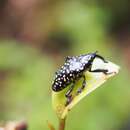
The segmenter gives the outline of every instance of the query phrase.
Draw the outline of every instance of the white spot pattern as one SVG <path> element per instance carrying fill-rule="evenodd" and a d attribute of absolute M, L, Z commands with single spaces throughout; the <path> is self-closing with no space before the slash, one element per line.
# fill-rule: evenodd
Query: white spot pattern
<path fill-rule="evenodd" d="M 74 61 L 70 63 L 69 69 L 72 71 L 79 69 L 81 66 L 82 68 L 82 64 L 79 62 Z"/>
<path fill-rule="evenodd" d="M 63 89 L 69 84 L 71 83 L 78 78 L 80 78 L 81 77 L 83 73 L 81 72 L 85 71 L 85 69 L 84 71 L 86 64 L 88 68 L 89 66 L 89 62 L 92 58 L 93 55 L 89 54 L 85 55 L 82 55 L 68 58 L 70 59 L 68 60 L 67 60 L 61 68 L 61 69 L 58 70 L 55 77 L 53 85 L 52 84 L 52 89 L 55 91 L 59 91 Z"/>
<path fill-rule="evenodd" d="M 84 64 L 89 63 L 87 62 L 91 59 L 91 55 L 87 55 L 83 57 L 80 59 L 81 64 L 82 63 L 86 63 Z"/>

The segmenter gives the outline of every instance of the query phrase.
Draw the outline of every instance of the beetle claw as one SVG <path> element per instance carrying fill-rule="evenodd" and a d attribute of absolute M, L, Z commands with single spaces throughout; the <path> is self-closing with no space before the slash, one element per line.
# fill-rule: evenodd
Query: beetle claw
<path fill-rule="evenodd" d="M 73 98 L 72 99 L 72 95 L 71 95 L 67 97 L 67 102 L 66 100 L 65 106 L 69 105 L 71 102 Z"/>

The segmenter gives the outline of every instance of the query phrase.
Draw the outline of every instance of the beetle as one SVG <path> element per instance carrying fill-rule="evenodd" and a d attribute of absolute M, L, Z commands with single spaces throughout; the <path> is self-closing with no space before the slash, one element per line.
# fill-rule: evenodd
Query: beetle
<path fill-rule="evenodd" d="M 71 56 L 66 57 L 66 59 L 64 65 L 55 73 L 55 77 L 52 85 L 52 89 L 54 92 L 58 92 L 61 91 L 69 85 L 71 84 L 71 85 L 69 89 L 66 93 L 65 95 L 67 99 L 66 105 L 68 105 L 72 100 L 72 94 L 71 94 L 75 85 L 75 82 L 81 78 L 83 78 L 83 80 L 81 88 L 78 89 L 77 94 L 81 93 L 84 88 L 85 88 L 86 84 L 85 73 L 86 71 L 93 72 L 101 72 L 105 74 L 107 74 L 108 70 L 106 69 L 100 69 L 92 70 L 92 65 L 95 58 L 100 58 L 103 62 L 107 63 L 107 61 L 101 56 L 97 54 L 97 50 L 96 52 L 77 56 Z"/>

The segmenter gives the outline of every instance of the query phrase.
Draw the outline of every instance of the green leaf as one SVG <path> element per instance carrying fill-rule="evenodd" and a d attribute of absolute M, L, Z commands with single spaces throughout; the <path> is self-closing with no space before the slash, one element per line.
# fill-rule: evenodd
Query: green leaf
<path fill-rule="evenodd" d="M 52 101 L 53 107 L 57 115 L 60 119 L 62 119 L 66 118 L 67 115 L 70 110 L 82 99 L 93 91 L 100 86 L 111 77 L 112 77 L 117 74 L 119 70 L 119 66 L 109 61 L 107 62 L 109 63 L 105 63 L 101 60 L 97 58 L 96 58 L 93 63 L 92 70 L 99 69 L 106 69 L 108 70 L 108 74 L 107 75 L 101 72 L 96 73 L 92 72 L 90 72 L 86 71 L 84 74 L 86 78 L 86 82 L 87 82 L 86 86 L 83 91 L 79 94 L 77 94 L 77 90 L 82 86 L 83 79 L 82 78 L 77 81 L 75 85 L 74 89 L 72 93 L 73 99 L 67 106 L 65 106 L 66 102 L 67 98 L 66 100 L 65 93 L 69 90 L 69 86 L 71 85 L 66 86 L 66 88 L 59 92 L 56 92 L 52 91 Z"/>

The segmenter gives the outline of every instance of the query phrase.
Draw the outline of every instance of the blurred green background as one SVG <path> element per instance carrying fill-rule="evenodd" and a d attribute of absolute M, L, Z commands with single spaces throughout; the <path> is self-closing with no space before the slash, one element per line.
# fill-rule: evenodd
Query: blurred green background
<path fill-rule="evenodd" d="M 121 66 L 121 70 L 119 74 L 107 82 L 79 103 L 68 115 L 66 130 L 130 130 L 130 88 L 129 90 L 130 82 L 129 78 L 130 74 L 130 1 L 126 0 L 122 1 L 112 0 L 65 0 L 28 0 L 24 1 L 18 0 L 0 0 L 0 122 L 3 122 L 17 120 L 26 120 L 29 126 L 29 130 L 45 130 L 49 129 L 46 122 L 49 121 L 57 127 L 58 123 L 58 120 L 52 108 L 51 99 L 51 83 L 53 79 L 54 73 L 63 63 L 66 56 L 84 54 L 98 50 L 100 54 L 109 60 Z"/>

